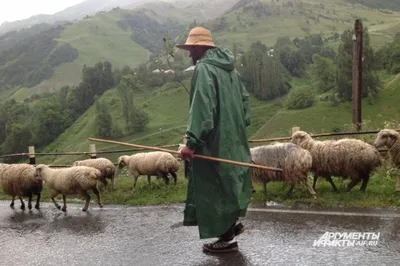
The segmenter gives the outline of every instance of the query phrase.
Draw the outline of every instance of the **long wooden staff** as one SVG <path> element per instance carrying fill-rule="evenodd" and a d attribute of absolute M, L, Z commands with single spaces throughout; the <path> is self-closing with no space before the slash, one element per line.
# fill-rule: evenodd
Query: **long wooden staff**
<path fill-rule="evenodd" d="M 254 168 L 258 168 L 271 171 L 282 172 L 282 169 L 278 168 L 270 167 L 254 164 L 247 163 L 236 161 L 218 158 L 201 155 L 194 154 L 194 157 L 197 158 L 222 162 L 238 165 L 250 167 Z M 178 151 L 171 150 L 155 147 L 146 146 L 142 145 L 128 143 L 109 140 L 94 138 L 89 137 L 89 140 L 93 141 L 102 142 L 121 145 L 134 147 L 146 149 L 150 150 L 161 151 L 177 154 L 181 153 Z"/>

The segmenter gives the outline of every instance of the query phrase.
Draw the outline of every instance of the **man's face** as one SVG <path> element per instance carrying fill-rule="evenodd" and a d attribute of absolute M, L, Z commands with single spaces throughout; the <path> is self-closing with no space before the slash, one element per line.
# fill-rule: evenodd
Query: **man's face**
<path fill-rule="evenodd" d="M 192 59 L 193 65 L 196 65 L 197 61 L 201 59 L 203 56 L 205 52 L 205 49 L 203 47 L 197 46 L 193 46 L 189 48 L 190 55 L 189 55 Z"/>

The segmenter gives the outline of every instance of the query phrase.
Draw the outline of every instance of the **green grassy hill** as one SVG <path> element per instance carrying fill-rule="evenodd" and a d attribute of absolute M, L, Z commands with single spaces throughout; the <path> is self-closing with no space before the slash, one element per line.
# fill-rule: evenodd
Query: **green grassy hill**
<path fill-rule="evenodd" d="M 181 143 L 183 135 L 185 131 L 188 114 L 189 95 L 183 87 L 172 83 L 167 83 L 164 87 L 157 89 L 149 90 L 143 89 L 140 93 L 135 93 L 134 100 L 143 110 L 149 114 L 150 122 L 144 132 L 118 139 L 120 141 L 146 145 L 159 146 L 164 145 Z M 44 152 L 86 151 L 88 151 L 90 142 L 87 137 L 94 137 L 95 127 L 95 110 L 93 106 L 57 139 L 50 145 L 45 148 Z M 249 134 L 251 135 L 276 113 L 279 107 L 273 103 L 267 103 L 259 101 L 252 96 L 251 103 L 253 116 L 252 125 L 249 129 Z M 113 123 L 119 127 L 123 127 L 125 122 L 123 120 L 120 100 L 115 89 L 106 92 L 101 98 L 105 100 L 109 107 L 113 118 Z M 84 158 L 87 156 L 44 156 L 37 159 L 43 161 L 50 162 L 54 164 L 67 164 L 78 158 Z M 131 147 L 102 143 L 95 143 L 98 150 L 113 150 L 128 149 Z M 115 161 L 122 153 L 105 154 L 101 156 L 112 158 Z"/>
<path fill-rule="evenodd" d="M 290 1 L 286 0 L 276 1 L 253 1 L 241 0 L 224 15 L 225 20 L 217 19 L 208 23 L 218 43 L 238 43 L 246 47 L 256 39 L 272 46 L 279 36 L 302 37 L 308 33 L 321 32 L 331 35 L 335 32 L 341 33 L 343 29 L 351 27 L 356 17 L 363 18 L 370 31 L 375 47 L 383 43 L 375 40 L 389 40 L 400 26 L 398 13 L 383 12 L 358 5 L 356 9 L 352 4 L 340 0 L 329 1 Z M 55 75 L 32 88 L 24 88 L 16 92 L 12 97 L 22 100 L 29 95 L 37 92 L 54 91 L 63 85 L 78 83 L 81 78 L 81 72 L 83 64 L 92 65 L 99 60 L 109 60 L 115 68 L 126 65 L 133 66 L 146 60 L 150 52 L 132 40 L 129 26 L 124 29 L 116 23 L 132 13 L 132 11 L 117 9 L 110 12 L 102 12 L 97 15 L 68 26 L 57 39 L 58 45 L 68 43 L 79 51 L 79 57 L 72 62 L 63 64 L 55 68 Z M 325 102 L 318 101 L 313 107 L 298 111 L 289 111 L 282 108 L 284 98 L 269 102 L 261 102 L 251 97 L 253 124 L 249 129 L 249 138 L 260 138 L 288 135 L 291 126 L 296 125 L 306 130 L 318 132 L 344 129 L 344 125 L 351 123 L 351 110 L 348 104 L 332 106 Z M 188 95 L 184 89 L 177 85 L 166 84 L 163 88 L 149 90 L 145 89 L 135 94 L 135 100 L 150 115 L 150 122 L 145 132 L 120 139 L 141 144 L 157 145 L 174 144 L 180 142 L 186 123 L 188 108 Z M 47 151 L 87 151 L 89 144 L 87 138 L 94 135 L 94 124 L 95 110 L 93 105 L 69 128 L 44 150 Z M 388 91 L 384 91 L 376 105 L 370 105 L 365 101 L 363 118 L 373 121 L 375 127 L 381 126 L 384 120 L 377 115 L 387 116 L 395 106 L 395 98 L 387 95 Z M 122 112 L 118 97 L 115 90 L 109 90 L 102 96 L 108 103 L 113 119 L 119 127 L 123 126 Z M 185 15 L 172 7 L 151 10 L 152 5 L 144 6 L 146 14 L 152 13 L 152 17 L 164 21 L 170 13 L 172 18 L 179 15 L 185 22 L 189 22 L 190 12 Z M 39 159 L 55 163 L 69 163 L 75 158 L 67 156 L 60 157 L 43 157 Z M 98 150 L 122 148 L 122 147 L 97 143 Z M 295 87 L 307 83 L 307 80 L 296 80 L 292 82 Z M 387 96 L 388 104 L 393 103 L 391 108 L 384 104 Z M 189 11 L 200 4 L 187 6 Z M 326 44 L 336 46 L 338 42 Z M 116 158 L 120 154 L 113 154 L 112 158 Z"/>
<path fill-rule="evenodd" d="M 140 10 L 144 11 L 150 18 L 162 23 L 168 20 L 174 20 L 186 26 L 195 19 L 199 23 L 206 19 L 214 18 L 224 12 L 226 14 L 205 24 L 212 32 L 217 44 L 224 44 L 231 45 L 235 42 L 245 50 L 251 42 L 259 40 L 268 45 L 273 45 L 279 36 L 302 37 L 310 33 L 324 33 L 327 39 L 335 32 L 340 34 L 345 28 L 352 27 L 355 18 L 361 17 L 364 21 L 364 25 L 369 27 L 372 43 L 375 47 L 383 45 L 386 41 L 390 41 L 400 27 L 400 13 L 393 11 L 383 11 L 358 4 L 354 4 L 343 0 L 321 0 L 299 1 L 283 0 L 279 1 L 263 0 L 240 0 L 235 6 L 233 0 L 227 1 L 216 0 L 209 4 L 205 1 L 193 3 L 183 1 L 175 3 L 149 3 L 135 10 L 116 9 L 109 12 L 100 12 L 96 15 L 82 20 L 66 27 L 54 40 L 58 43 L 53 50 L 67 43 L 78 52 L 78 56 L 71 62 L 63 62 L 54 68 L 53 74 L 34 86 L 14 86 L 1 90 L 1 98 L 6 99 L 10 97 L 20 101 L 35 93 L 52 92 L 66 85 L 75 85 L 81 78 L 81 72 L 83 65 L 92 65 L 96 62 L 108 60 L 116 67 L 121 67 L 125 65 L 134 66 L 146 61 L 150 55 L 151 45 L 145 45 L 154 42 L 154 36 L 147 36 L 150 41 L 139 42 L 132 39 L 132 31 L 138 30 L 131 27 L 123 28 L 117 23 L 128 16 Z M 152 28 L 147 28 L 140 34 L 144 36 L 152 32 Z M 332 42 L 328 45 L 336 46 L 338 42 Z M 8 46 L 12 46 L 10 42 L 6 42 Z"/>
<path fill-rule="evenodd" d="M 361 18 L 371 33 L 371 41 L 374 46 L 381 46 L 386 42 L 391 40 L 400 25 L 400 13 L 393 11 L 389 12 L 371 8 L 363 5 L 350 3 L 342 0 L 316 0 L 300 1 L 282 0 L 278 1 L 270 0 L 241 0 L 231 11 L 226 13 L 224 16 L 206 24 L 212 30 L 217 43 L 231 45 L 235 43 L 245 48 L 253 42 L 259 40 L 267 45 L 273 45 L 279 36 L 288 36 L 292 39 L 296 37 L 302 38 L 307 35 L 313 33 L 323 33 L 327 38 L 336 32 L 340 33 L 347 28 L 354 27 L 354 19 Z"/>
<path fill-rule="evenodd" d="M 298 126 L 302 129 L 314 133 L 351 130 L 351 104 L 346 103 L 331 107 L 327 102 L 317 101 L 315 105 L 309 108 L 295 111 L 284 108 L 283 102 L 286 97 L 268 102 L 259 101 L 252 96 L 250 101 L 251 105 L 252 123 L 248 130 L 248 138 L 255 139 L 288 136 L 292 126 Z M 119 141 L 152 146 L 159 146 L 180 143 L 185 130 L 187 120 L 189 96 L 183 87 L 169 83 L 162 88 L 150 90 L 142 89 L 141 93 L 135 93 L 134 101 L 140 105 L 149 114 L 150 122 L 144 132 L 122 138 L 114 139 Z M 89 144 L 96 144 L 97 150 L 117 150 L 130 149 L 130 147 L 89 141 L 88 137 L 94 137 L 95 127 L 95 111 L 93 106 L 57 139 L 43 151 L 48 152 L 89 151 Z M 385 89 L 381 92 L 378 100 L 372 105 L 368 103 L 368 99 L 363 99 L 363 118 L 366 122 L 363 129 L 375 129 L 382 128 L 386 122 L 398 121 L 400 117 L 400 110 L 397 104 L 400 100 L 399 88 L 400 82 L 400 76 L 388 76 L 382 75 L 386 84 Z M 115 90 L 109 90 L 101 97 L 108 103 L 114 123 L 120 127 L 124 126 L 120 101 Z M 71 156 L 44 156 L 38 157 L 39 161 L 56 164 L 68 164 L 77 159 L 87 157 L 86 155 L 80 156 Z M 307 80 L 298 80 L 294 79 L 292 83 L 295 87 L 307 84 Z M 110 158 L 115 161 L 122 153 L 98 155 Z M 263 144 L 253 142 L 252 146 Z"/>
<path fill-rule="evenodd" d="M 65 85 L 69 85 L 78 84 L 81 79 L 81 73 L 83 65 L 93 65 L 99 61 L 109 60 L 115 67 L 121 68 L 126 65 L 135 66 L 147 60 L 150 54 L 150 52 L 135 42 L 130 38 L 131 32 L 125 31 L 118 26 L 116 21 L 122 18 L 129 11 L 121 10 L 115 10 L 106 13 L 102 13 L 68 26 L 57 40 L 59 46 L 67 42 L 79 51 L 79 56 L 72 62 L 63 64 L 55 68 L 53 76 L 49 79 L 45 80 L 32 88 L 24 88 L 15 93 L 13 96 L 16 100 L 21 100 L 35 93 L 53 92 Z"/>
<path fill-rule="evenodd" d="M 255 139 L 275 137 L 289 136 L 290 129 L 294 126 L 298 126 L 303 130 L 315 133 L 341 131 L 350 131 L 352 126 L 352 108 L 351 103 L 341 103 L 335 106 L 332 106 L 326 102 L 318 100 L 314 106 L 301 110 L 289 110 L 285 109 L 281 110 L 251 137 Z M 400 107 L 397 105 L 400 100 L 400 75 L 394 76 L 386 76 L 383 80 L 386 84 L 385 88 L 380 92 L 379 97 L 373 104 L 366 97 L 362 102 L 362 110 L 363 130 L 367 130 L 383 128 L 387 122 L 396 127 L 399 125 L 393 123 L 400 120 Z"/>
<path fill-rule="evenodd" d="M 230 9 L 238 0 L 230 0 L 192 1 L 181 0 L 173 1 L 172 0 L 167 2 L 163 1 L 146 3 L 137 8 L 137 10 L 151 10 L 151 12 L 156 14 L 157 16 L 165 19 L 172 18 L 179 20 L 181 22 L 191 23 L 194 19 L 198 22 L 214 19 Z"/>

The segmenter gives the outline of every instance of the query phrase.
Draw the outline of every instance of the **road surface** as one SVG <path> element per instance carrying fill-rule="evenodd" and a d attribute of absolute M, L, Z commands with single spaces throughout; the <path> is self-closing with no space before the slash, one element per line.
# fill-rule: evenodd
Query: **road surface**
<path fill-rule="evenodd" d="M 212 255 L 203 253 L 201 248 L 204 241 L 199 240 L 197 227 L 185 227 L 181 226 L 183 205 L 151 207 L 135 207 L 105 206 L 102 210 L 92 202 L 87 213 L 81 211 L 83 204 L 69 204 L 67 213 L 62 213 L 49 203 L 42 203 L 42 210 L 20 211 L 18 200 L 14 211 L 9 206 L 10 201 L 0 201 L 0 231 L 1 235 L 0 250 L 1 265 L 114 265 L 267 265 L 398 265 L 400 254 L 400 211 L 365 214 L 356 213 L 343 215 L 333 212 L 288 211 L 279 209 L 252 209 L 243 221 L 248 230 L 238 237 L 240 251 L 234 254 Z M 379 240 L 373 245 L 346 247 L 313 247 L 313 243 L 319 239 L 326 231 L 342 233 L 347 232 L 367 232 L 380 233 Z"/>

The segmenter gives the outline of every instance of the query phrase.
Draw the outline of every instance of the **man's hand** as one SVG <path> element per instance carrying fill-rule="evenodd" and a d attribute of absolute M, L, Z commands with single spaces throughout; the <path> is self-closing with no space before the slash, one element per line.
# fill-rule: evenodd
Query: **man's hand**
<path fill-rule="evenodd" d="M 180 157 L 184 160 L 188 160 L 190 157 L 190 159 L 194 157 L 194 150 L 192 150 L 188 147 L 186 146 L 180 150 Z"/>

